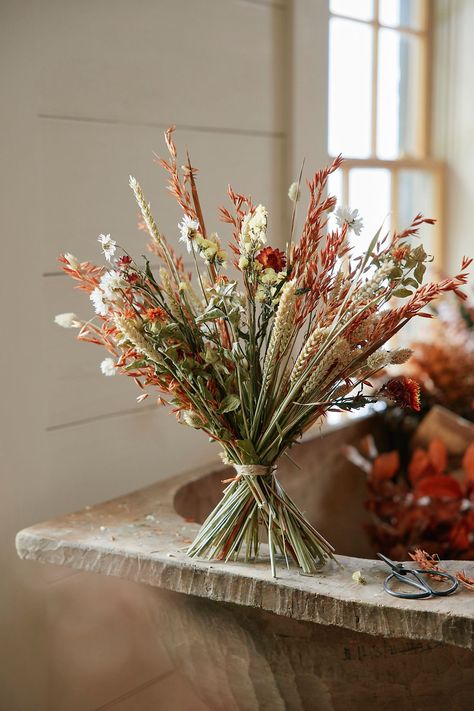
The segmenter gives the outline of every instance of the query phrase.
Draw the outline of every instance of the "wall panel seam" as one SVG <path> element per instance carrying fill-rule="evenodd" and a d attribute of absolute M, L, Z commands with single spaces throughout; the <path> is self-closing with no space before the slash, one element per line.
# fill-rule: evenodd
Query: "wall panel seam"
<path fill-rule="evenodd" d="M 145 412 L 157 411 L 160 407 L 154 403 L 149 405 L 137 405 L 136 408 L 130 408 L 88 417 L 54 425 L 47 426 L 45 429 L 46 432 L 54 432 L 74 427 L 90 424 L 96 422 L 120 417 L 133 416 L 141 414 Z"/>
<path fill-rule="evenodd" d="M 271 9 L 282 10 L 286 10 L 287 8 L 285 2 L 277 2 L 274 0 L 236 0 L 240 4 L 244 3 L 247 4 L 257 5 Z"/>
<path fill-rule="evenodd" d="M 89 116 L 78 116 L 38 113 L 37 118 L 43 120 L 68 121 L 72 122 L 89 123 L 109 125 L 132 126 L 140 126 L 150 128 L 159 128 L 165 130 L 169 127 L 170 123 L 162 122 L 154 122 L 91 117 Z M 236 135 L 277 139 L 283 139 L 285 136 L 285 132 L 277 132 L 258 129 L 241 129 L 234 127 L 225 127 L 183 124 L 181 123 L 176 125 L 179 130 L 187 130 L 191 131 L 215 134 Z"/>

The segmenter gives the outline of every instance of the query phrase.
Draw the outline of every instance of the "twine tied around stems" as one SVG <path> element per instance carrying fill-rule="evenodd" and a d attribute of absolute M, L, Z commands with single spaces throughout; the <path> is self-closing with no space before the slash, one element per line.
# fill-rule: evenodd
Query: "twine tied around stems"
<path fill-rule="evenodd" d="M 274 473 L 277 468 L 275 465 L 245 464 L 234 464 L 233 466 L 237 473 L 237 476 L 222 480 L 222 483 L 229 483 L 237 480 L 243 477 L 261 477 L 268 476 Z"/>

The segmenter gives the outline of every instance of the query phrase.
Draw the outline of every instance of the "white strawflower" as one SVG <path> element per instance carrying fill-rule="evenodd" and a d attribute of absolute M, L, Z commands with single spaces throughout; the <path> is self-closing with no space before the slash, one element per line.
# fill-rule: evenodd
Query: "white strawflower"
<path fill-rule="evenodd" d="M 69 265 L 72 269 L 76 270 L 80 267 L 80 263 L 79 261 L 73 254 L 69 253 L 65 253 L 63 256 L 67 261 Z"/>
<path fill-rule="evenodd" d="M 293 182 L 290 186 L 288 192 L 288 196 L 291 201 L 296 203 L 299 200 L 300 196 L 300 192 L 299 187 L 297 182 Z"/>
<path fill-rule="evenodd" d="M 351 210 L 349 207 L 339 206 L 335 212 L 336 221 L 338 226 L 342 228 L 346 224 L 348 229 L 354 232 L 355 236 L 359 236 L 363 227 L 363 221 L 357 209 Z"/>
<path fill-rule="evenodd" d="M 116 374 L 115 362 L 113 358 L 108 357 L 103 360 L 100 364 L 100 369 L 103 375 L 110 377 Z"/>
<path fill-rule="evenodd" d="M 119 271 L 114 270 L 107 272 L 102 276 L 99 286 L 108 300 L 117 300 L 117 295 L 115 292 L 123 290 L 129 287 L 128 282 L 124 279 Z"/>
<path fill-rule="evenodd" d="M 106 316 L 108 312 L 108 306 L 104 300 L 104 295 L 100 288 L 95 288 L 91 293 L 89 298 L 93 304 L 95 310 L 97 314 L 102 316 Z"/>
<path fill-rule="evenodd" d="M 266 243 L 267 218 L 268 213 L 265 207 L 260 204 L 255 209 L 253 213 L 245 215 L 241 225 L 240 244 L 242 249 L 245 254 L 249 254 L 255 251 Z"/>
<path fill-rule="evenodd" d="M 110 261 L 112 257 L 116 251 L 116 241 L 112 240 L 110 234 L 105 235 L 101 233 L 98 238 L 98 241 L 101 245 L 103 253 L 107 261 Z"/>
<path fill-rule="evenodd" d="M 181 235 L 179 241 L 185 243 L 188 253 L 191 253 L 192 249 L 192 241 L 196 236 L 199 232 L 200 228 L 199 222 L 191 218 L 187 215 L 184 215 L 182 221 L 178 225 Z"/>
<path fill-rule="evenodd" d="M 64 328 L 77 328 L 81 325 L 77 318 L 76 314 L 70 312 L 58 314 L 54 317 L 54 322 L 58 325 Z"/>

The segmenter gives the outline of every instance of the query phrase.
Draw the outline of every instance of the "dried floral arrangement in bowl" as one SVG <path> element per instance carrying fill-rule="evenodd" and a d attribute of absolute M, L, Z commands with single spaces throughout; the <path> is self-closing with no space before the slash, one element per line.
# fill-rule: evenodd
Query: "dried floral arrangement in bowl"
<path fill-rule="evenodd" d="M 436 307 L 435 313 L 436 317 L 429 332 L 423 341 L 416 341 L 411 344 L 413 354 L 406 368 L 407 373 L 419 382 L 423 392 L 424 410 L 435 404 L 441 405 L 469 420 L 474 420 L 474 306 L 469 302 L 445 298 Z"/>
<path fill-rule="evenodd" d="M 345 452 L 348 459 L 366 473 L 368 497 L 366 504 L 372 520 L 366 527 L 375 551 L 383 553 L 396 560 L 405 560 L 419 548 L 445 559 L 474 559 L 474 441 L 468 445 L 462 457 L 450 457 L 445 442 L 439 437 L 433 438 L 426 447 L 417 447 L 410 451 L 401 451 L 397 449 L 379 453 L 373 439 L 370 435 L 362 441 L 359 449 L 347 445 Z"/>
<path fill-rule="evenodd" d="M 205 521 L 187 554 L 229 560 L 244 552 L 247 560 L 258 555 L 262 540 L 267 540 L 273 576 L 278 552 L 288 564 L 291 558 L 305 573 L 313 572 L 335 554 L 332 547 L 313 527 L 281 487 L 276 474 L 278 459 L 299 440 L 302 434 L 331 409 L 352 410 L 375 400 L 379 395 L 367 395 L 363 389 L 369 378 L 388 363 L 402 363 L 411 353 L 406 349 L 385 350 L 383 345 L 410 320 L 441 294 L 450 291 L 461 294 L 470 260 L 464 259 L 459 275 L 422 286 L 427 256 L 421 245 L 414 246 L 411 240 L 424 222 L 433 223 L 418 214 L 408 229 L 399 234 L 384 234 L 379 230 L 364 253 L 354 255 L 347 240 L 350 231 L 360 232 L 361 224 L 356 212 L 343 208 L 336 212 L 338 228 L 328 229 L 329 214 L 337 207 L 335 198 L 326 194 L 327 179 L 341 164 L 341 157 L 308 181 L 309 204 L 299 239 L 294 238 L 300 184 L 292 184 L 289 195 L 293 202 L 292 226 L 285 251 L 267 245 L 268 217 L 265 207 L 228 188 L 232 209 L 221 208 L 220 217 L 231 229 L 230 256 L 216 233 L 207 230 L 196 187 L 196 170 L 189 161 L 179 168 L 172 127 L 165 133 L 170 159 L 159 161 L 170 177 L 168 186 L 183 211 L 179 237 L 196 263 L 194 280 L 157 225 L 138 182 L 130 177 L 130 184 L 151 239 L 150 250 L 162 265 L 155 273 L 146 259 L 142 267 L 108 235 L 98 237 L 110 268 L 80 261 L 69 253 L 59 257 L 63 268 L 90 297 L 97 316 L 83 321 L 71 313 L 56 316 L 59 325 L 79 328 L 78 339 L 104 346 L 110 355 L 101 365 L 105 376 L 119 372 L 132 377 L 143 391 L 139 401 L 155 390 L 161 404 L 170 406 L 180 422 L 201 430 L 221 446 L 223 460 L 235 467 L 235 476 L 228 481 L 221 501 Z M 386 393 L 404 404 L 417 401 L 413 383 L 406 380 L 392 381 Z M 238 277 L 226 270 L 231 254 Z"/>

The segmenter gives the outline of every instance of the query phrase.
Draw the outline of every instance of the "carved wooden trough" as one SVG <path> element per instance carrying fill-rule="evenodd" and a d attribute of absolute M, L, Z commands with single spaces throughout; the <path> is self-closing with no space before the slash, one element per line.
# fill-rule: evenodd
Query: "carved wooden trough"
<path fill-rule="evenodd" d="M 306 710 L 379 709 L 384 703 L 397 704 L 398 709 L 474 709 L 474 595 L 464 590 L 448 598 L 421 600 L 398 600 L 383 593 L 382 584 L 388 570 L 375 559 L 363 530 L 365 483 L 360 473 L 342 458 L 341 443 L 358 441 L 368 430 L 383 435 L 379 418 L 370 416 L 341 427 L 328 427 L 322 435 L 305 441 L 291 453 L 301 470 L 285 462 L 278 472 L 289 494 L 300 504 L 314 524 L 335 545 L 342 567 L 332 564 L 316 576 L 304 576 L 280 563 L 277 580 L 271 578 L 268 561 L 253 563 L 191 560 L 184 554 L 200 523 L 220 496 L 228 470 L 217 465 L 182 475 L 114 500 L 21 531 L 16 538 L 20 557 L 128 579 L 157 588 L 157 617 L 162 638 L 174 662 L 186 673 L 200 697 L 212 711 L 302 709 Z M 451 573 L 461 567 L 474 576 L 474 563 L 446 562 Z M 360 569 L 367 584 L 355 584 L 351 573 Z"/>

